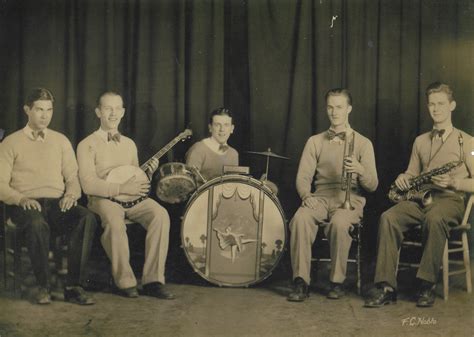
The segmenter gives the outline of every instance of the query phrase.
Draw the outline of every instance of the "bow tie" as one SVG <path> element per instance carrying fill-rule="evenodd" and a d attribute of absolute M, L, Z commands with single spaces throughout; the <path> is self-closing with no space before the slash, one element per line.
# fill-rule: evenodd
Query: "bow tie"
<path fill-rule="evenodd" d="M 219 147 L 219 151 L 220 151 L 224 152 L 228 150 L 229 146 L 228 145 L 220 144 Z"/>
<path fill-rule="evenodd" d="M 437 137 L 442 138 L 442 137 L 446 130 L 444 129 L 433 129 L 431 132 L 431 137 L 433 138 L 437 136 Z"/>
<path fill-rule="evenodd" d="M 331 141 L 332 140 L 336 137 L 337 137 L 342 140 L 345 140 L 346 134 L 346 132 L 345 131 L 337 133 L 330 129 L 327 132 L 328 137 Z"/>
<path fill-rule="evenodd" d="M 109 132 L 108 135 L 108 139 L 109 143 L 111 141 L 120 142 L 120 133 L 118 132 L 113 135 Z"/>
<path fill-rule="evenodd" d="M 37 138 L 42 138 L 44 141 L 45 135 L 45 134 L 43 130 L 39 130 L 41 131 L 32 131 L 32 134 L 33 138 L 35 141 L 39 139 Z"/>

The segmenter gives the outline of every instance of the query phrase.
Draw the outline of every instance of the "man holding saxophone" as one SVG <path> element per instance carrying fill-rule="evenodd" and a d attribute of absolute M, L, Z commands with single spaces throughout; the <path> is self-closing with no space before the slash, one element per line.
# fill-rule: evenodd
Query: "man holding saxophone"
<path fill-rule="evenodd" d="M 348 117 L 352 110 L 352 98 L 348 89 L 338 88 L 330 90 L 326 93 L 327 112 L 331 125 L 328 130 L 309 138 L 304 148 L 300 161 L 296 179 L 296 187 L 302 203 L 290 223 L 291 236 L 290 243 L 294 288 L 287 300 L 299 302 L 304 301 L 308 296 L 312 250 L 312 245 L 315 241 L 319 226 L 323 226 L 325 234 L 329 241 L 331 261 L 331 272 L 330 276 L 331 288 L 326 297 L 332 299 L 337 299 L 344 295 L 343 283 L 345 279 L 347 262 L 351 241 L 350 231 L 362 218 L 365 199 L 361 194 L 361 188 L 372 193 L 377 188 L 378 182 L 373 147 L 371 141 L 352 129 L 348 122 Z M 315 179 L 313 192 L 311 191 L 313 179 Z"/>
<path fill-rule="evenodd" d="M 422 229 L 423 253 L 417 275 L 421 283 L 416 306 L 431 307 L 435 299 L 434 289 L 441 265 L 443 252 L 450 227 L 458 225 L 462 219 L 464 208 L 464 192 L 474 192 L 474 179 L 472 179 L 472 138 L 464 132 L 453 127 L 451 117 L 456 105 L 451 88 L 445 84 L 434 82 L 427 87 L 426 94 L 430 115 L 433 120 L 433 130 L 416 137 L 407 171 L 398 176 L 389 194 L 392 200 L 398 203 L 382 214 L 379 224 L 378 249 L 374 287 L 365 302 L 365 307 L 380 307 L 396 300 L 396 273 L 398 261 L 398 252 L 405 232 L 420 224 Z M 414 188 L 423 177 L 427 177 L 434 185 L 425 191 L 421 198 L 417 198 L 417 193 L 412 193 Z M 407 196 L 398 197 L 405 192 Z M 391 197 L 398 194 L 397 198 Z"/>

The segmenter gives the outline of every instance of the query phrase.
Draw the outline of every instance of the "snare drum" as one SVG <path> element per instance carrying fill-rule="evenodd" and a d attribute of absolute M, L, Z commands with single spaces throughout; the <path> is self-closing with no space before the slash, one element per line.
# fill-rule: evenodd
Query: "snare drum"
<path fill-rule="evenodd" d="M 209 282 L 222 286 L 229 286 L 233 287 L 246 286 L 260 282 L 269 276 L 280 260 L 285 246 L 287 233 L 285 216 L 279 201 L 269 188 L 260 181 L 247 176 L 235 175 L 226 175 L 214 179 L 201 186 L 189 200 L 182 222 L 181 232 L 182 244 L 189 262 L 197 273 Z"/>
<path fill-rule="evenodd" d="M 156 194 L 159 199 L 170 204 L 178 203 L 186 201 L 189 197 L 196 189 L 196 184 L 193 173 L 187 168 L 185 164 L 177 162 L 173 162 L 171 163 L 166 163 L 159 168 L 159 179 L 156 190 Z"/>

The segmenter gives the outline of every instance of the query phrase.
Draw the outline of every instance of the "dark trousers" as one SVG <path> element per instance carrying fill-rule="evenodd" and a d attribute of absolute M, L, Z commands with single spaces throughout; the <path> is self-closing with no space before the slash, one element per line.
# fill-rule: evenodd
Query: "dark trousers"
<path fill-rule="evenodd" d="M 405 232 L 421 224 L 423 253 L 417 273 L 417 278 L 435 283 L 437 279 L 441 265 L 443 252 L 450 228 L 457 225 L 461 222 L 465 206 L 463 200 L 459 195 L 452 193 L 443 193 L 434 197 L 433 203 L 424 208 L 414 201 L 403 201 L 384 212 L 380 218 L 377 247 L 377 259 L 374 283 L 386 282 L 393 287 L 397 287 L 396 275 L 399 251 Z"/>
<path fill-rule="evenodd" d="M 97 224 L 95 215 L 86 208 L 78 205 L 65 212 L 61 212 L 59 205 L 59 199 L 48 198 L 36 199 L 42 206 L 41 212 L 34 210 L 24 210 L 20 207 L 16 206 L 9 207 L 9 215 L 21 233 L 26 235 L 27 246 L 33 270 L 39 286 L 49 288 L 50 284 L 50 271 L 48 259 L 51 232 L 56 234 L 65 234 L 68 241 L 68 272 L 66 285 L 78 285 L 80 280 L 81 260 L 84 265 L 88 258 L 90 253 L 90 245 L 88 245 L 87 251 L 83 252 L 83 246 L 84 230 L 88 224 L 90 229 L 95 229 Z"/>

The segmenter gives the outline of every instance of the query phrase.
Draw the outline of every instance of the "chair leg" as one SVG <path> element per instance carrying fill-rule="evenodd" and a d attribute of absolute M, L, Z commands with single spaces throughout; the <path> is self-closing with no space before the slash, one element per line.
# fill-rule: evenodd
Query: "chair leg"
<path fill-rule="evenodd" d="M 468 293 L 471 293 L 472 291 L 471 271 L 470 264 L 469 248 L 468 244 L 467 233 L 466 231 L 463 231 L 461 239 L 462 239 L 463 251 L 463 257 L 465 270 L 466 284 L 466 288 Z"/>
<path fill-rule="evenodd" d="M 448 240 L 446 240 L 445 246 L 443 254 L 443 264 L 442 268 L 443 280 L 443 297 L 446 302 L 448 300 L 449 288 L 449 259 L 448 244 Z"/>
<path fill-rule="evenodd" d="M 357 238 L 357 254 L 356 258 L 357 270 L 357 291 L 358 295 L 361 295 L 361 241 L 360 228 L 358 229 Z"/>

